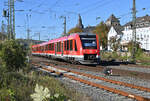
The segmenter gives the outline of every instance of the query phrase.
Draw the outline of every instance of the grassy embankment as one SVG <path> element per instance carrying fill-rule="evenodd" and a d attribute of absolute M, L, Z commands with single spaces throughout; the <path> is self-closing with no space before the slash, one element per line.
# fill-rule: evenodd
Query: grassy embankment
<path fill-rule="evenodd" d="M 131 57 L 130 53 L 124 52 L 121 53 L 117 52 L 102 52 L 101 55 L 101 59 L 103 60 L 112 61 L 110 60 L 123 61 L 129 61 Z M 136 63 L 140 63 L 140 65 L 143 65 L 150 66 L 150 54 L 148 53 L 143 53 L 145 52 L 135 55 L 136 57 Z"/>
<path fill-rule="evenodd" d="M 43 91 L 45 87 L 49 89 L 50 95 L 51 96 L 50 99 L 44 100 L 41 101 L 64 101 L 64 99 L 68 99 L 66 100 L 69 101 L 69 99 L 72 101 L 90 101 L 90 99 L 84 95 L 82 94 L 77 93 L 75 90 L 72 90 L 68 88 L 63 84 L 60 82 L 55 78 L 51 77 L 47 75 L 43 75 L 43 74 L 44 73 L 40 72 L 31 71 L 27 73 L 22 71 L 18 72 L 12 72 L 4 73 L 4 71 L 2 70 L 0 70 L 0 101 L 33 101 L 32 97 L 31 99 L 31 94 L 35 93 L 35 88 L 36 84 L 43 86 Z M 59 94 L 59 98 L 54 98 L 55 93 L 56 94 Z"/>

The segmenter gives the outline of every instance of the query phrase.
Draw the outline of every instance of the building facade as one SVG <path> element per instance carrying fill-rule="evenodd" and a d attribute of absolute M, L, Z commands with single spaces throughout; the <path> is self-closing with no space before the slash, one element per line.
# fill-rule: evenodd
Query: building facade
<path fill-rule="evenodd" d="M 140 43 L 141 48 L 144 50 L 150 51 L 150 16 L 146 15 L 147 16 L 139 17 L 136 19 L 136 40 L 139 44 Z M 123 45 L 127 44 L 132 41 L 132 22 L 130 22 L 126 24 L 123 26 L 122 25 L 123 30 L 121 32 L 122 32 L 122 36 L 120 37 L 121 39 L 121 45 Z M 108 40 L 110 36 L 113 37 L 111 36 L 116 36 L 116 34 L 120 35 L 120 32 L 117 32 L 116 30 L 112 28 L 114 26 L 112 26 L 108 34 Z M 109 43 L 108 42 L 108 47 L 109 47 Z M 110 48 L 107 49 L 111 50 L 110 49 Z"/>

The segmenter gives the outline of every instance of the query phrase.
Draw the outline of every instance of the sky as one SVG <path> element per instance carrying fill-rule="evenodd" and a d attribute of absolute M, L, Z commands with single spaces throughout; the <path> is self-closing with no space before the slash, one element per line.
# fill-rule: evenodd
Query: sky
<path fill-rule="evenodd" d="M 104 22 L 109 18 L 111 14 L 113 14 L 118 18 L 119 18 L 121 25 L 123 25 L 128 22 L 132 20 L 132 13 L 131 15 L 132 10 L 133 0 L 21 0 L 24 2 L 20 2 L 20 0 L 15 0 L 15 17 L 16 21 L 15 22 L 16 34 L 16 38 L 23 38 L 23 39 L 27 38 L 27 26 L 29 26 L 30 32 L 30 38 L 37 40 L 39 39 L 39 32 L 41 37 L 40 39 L 43 40 L 48 40 L 60 37 L 62 35 L 63 31 L 64 16 L 66 16 L 67 26 L 67 31 L 72 28 L 75 27 L 78 21 L 78 14 L 82 15 L 81 16 L 84 27 L 91 26 L 95 26 L 102 21 L 104 21 Z M 137 17 L 145 16 L 146 14 L 150 15 L 150 1 L 148 0 L 136 0 L 136 3 Z M 7 5 L 6 4 L 8 0 L 0 0 L 0 27 L 1 25 L 2 19 L 6 25 L 7 24 L 7 20 L 2 15 L 2 13 L 3 9 L 7 9 Z M 19 11 L 22 10 L 24 11 Z"/>

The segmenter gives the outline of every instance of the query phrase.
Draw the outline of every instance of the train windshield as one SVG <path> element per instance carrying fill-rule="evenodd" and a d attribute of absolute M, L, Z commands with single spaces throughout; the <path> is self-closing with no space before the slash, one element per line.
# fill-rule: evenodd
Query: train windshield
<path fill-rule="evenodd" d="M 80 35 L 80 37 L 82 44 L 83 49 L 97 49 L 96 36 L 97 35 Z"/>

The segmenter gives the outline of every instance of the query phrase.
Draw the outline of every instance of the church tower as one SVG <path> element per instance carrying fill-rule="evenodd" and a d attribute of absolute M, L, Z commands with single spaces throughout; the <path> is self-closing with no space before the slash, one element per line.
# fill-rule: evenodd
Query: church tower
<path fill-rule="evenodd" d="M 84 27 L 82 23 L 82 20 L 80 14 L 77 16 L 79 17 L 78 20 L 78 25 L 77 23 L 76 27 L 79 28 L 83 29 Z"/>

